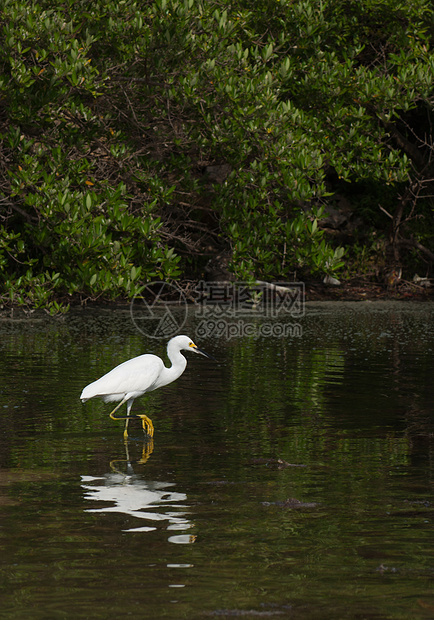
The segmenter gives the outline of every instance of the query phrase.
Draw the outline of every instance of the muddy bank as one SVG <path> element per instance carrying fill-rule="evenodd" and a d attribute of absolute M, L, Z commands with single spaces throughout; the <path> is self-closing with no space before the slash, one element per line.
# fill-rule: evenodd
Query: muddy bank
<path fill-rule="evenodd" d="M 409 282 L 401 281 L 396 287 L 388 287 L 386 284 L 366 283 L 361 282 L 348 284 L 344 282 L 337 286 L 327 285 L 319 282 L 305 283 L 305 297 L 306 301 L 357 301 L 396 300 L 403 301 L 407 300 L 424 301 L 434 301 L 434 287 L 423 287 Z"/>

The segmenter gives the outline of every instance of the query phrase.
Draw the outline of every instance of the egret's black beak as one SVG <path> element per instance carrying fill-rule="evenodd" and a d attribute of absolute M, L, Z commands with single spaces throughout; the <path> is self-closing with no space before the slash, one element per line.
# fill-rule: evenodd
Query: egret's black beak
<path fill-rule="evenodd" d="M 214 361 L 217 361 L 214 357 L 202 350 L 197 347 L 196 345 L 192 346 L 190 345 L 192 349 L 195 353 L 197 353 L 201 354 L 210 359 Z"/>

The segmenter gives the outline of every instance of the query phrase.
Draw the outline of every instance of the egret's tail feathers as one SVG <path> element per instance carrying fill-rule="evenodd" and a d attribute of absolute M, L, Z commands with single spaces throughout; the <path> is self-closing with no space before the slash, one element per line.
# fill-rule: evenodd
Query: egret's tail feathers
<path fill-rule="evenodd" d="M 85 402 L 96 395 L 94 391 L 91 387 L 91 385 L 87 385 L 82 391 L 80 398 L 83 402 Z"/>

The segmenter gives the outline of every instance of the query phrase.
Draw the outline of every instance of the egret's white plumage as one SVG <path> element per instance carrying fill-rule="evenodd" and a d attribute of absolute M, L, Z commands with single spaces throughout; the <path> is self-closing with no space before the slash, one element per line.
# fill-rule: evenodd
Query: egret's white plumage
<path fill-rule="evenodd" d="M 102 377 L 84 388 L 80 397 L 83 403 L 94 397 L 100 397 L 105 402 L 120 402 L 110 414 L 113 419 L 121 419 L 113 415 L 122 404 L 127 403 L 127 414 L 124 435 L 127 436 L 127 429 L 130 412 L 134 400 L 146 393 L 175 381 L 185 370 L 187 361 L 181 351 L 186 350 L 201 354 L 213 359 L 210 355 L 199 349 L 189 337 L 181 335 L 171 339 L 167 346 L 167 355 L 173 366 L 167 368 L 159 357 L 152 354 L 145 354 L 126 361 L 117 366 Z M 152 422 L 146 415 L 140 414 L 144 430 L 152 437 L 154 430 Z"/>

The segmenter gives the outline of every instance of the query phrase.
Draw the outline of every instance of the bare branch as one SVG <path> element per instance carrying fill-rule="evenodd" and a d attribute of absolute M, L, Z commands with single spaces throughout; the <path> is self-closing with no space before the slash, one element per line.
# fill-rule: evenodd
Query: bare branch
<path fill-rule="evenodd" d="M 434 261 L 434 253 L 418 241 L 414 239 L 401 239 L 397 242 L 400 246 L 409 247 L 417 249 L 423 253 L 432 261 Z"/>

